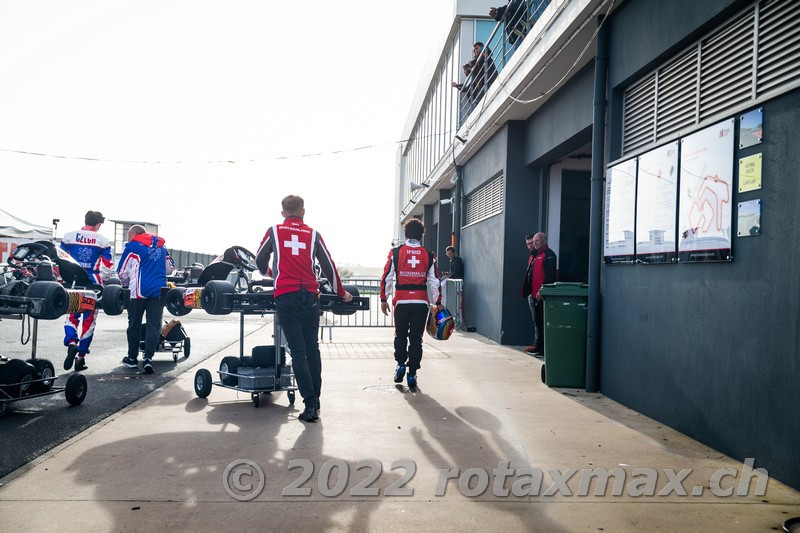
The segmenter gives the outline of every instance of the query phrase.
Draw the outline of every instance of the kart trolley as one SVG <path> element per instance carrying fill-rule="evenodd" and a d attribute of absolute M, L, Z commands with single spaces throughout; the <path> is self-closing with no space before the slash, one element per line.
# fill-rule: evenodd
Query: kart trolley
<path fill-rule="evenodd" d="M 236 257 L 233 263 L 238 272 L 236 283 L 215 279 L 208 281 L 200 288 L 177 288 L 168 299 L 178 313 L 186 313 L 185 309 L 201 308 L 210 314 L 222 315 L 234 312 L 240 312 L 240 349 L 238 357 L 230 356 L 224 357 L 218 371 L 220 379 L 214 382 L 210 370 L 201 369 L 196 372 L 194 383 L 195 392 L 198 397 L 207 398 L 214 386 L 250 393 L 254 406 L 258 407 L 260 403 L 260 394 L 283 390 L 287 392 L 290 404 L 294 404 L 297 388 L 292 367 L 286 364 L 286 349 L 275 305 L 272 279 L 250 280 L 245 272 L 256 270 L 254 256 L 244 248 L 233 247 Z M 274 345 L 255 346 L 250 356 L 244 356 L 244 321 L 246 315 L 261 315 L 274 314 Z M 352 301 L 345 302 L 335 294 L 325 294 L 326 287 L 321 282 L 320 311 L 329 311 L 339 314 L 352 314 L 359 310 L 369 310 L 369 298 L 359 297 L 355 287 L 344 286 L 354 296 Z"/>

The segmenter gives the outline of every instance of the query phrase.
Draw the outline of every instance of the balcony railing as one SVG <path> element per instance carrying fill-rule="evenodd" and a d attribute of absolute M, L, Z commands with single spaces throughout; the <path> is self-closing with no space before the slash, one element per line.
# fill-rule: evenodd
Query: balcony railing
<path fill-rule="evenodd" d="M 498 21 L 482 49 L 474 49 L 473 58 L 462 67 L 467 75 L 465 81 L 457 86 L 460 91 L 459 114 L 458 126 L 460 127 L 473 110 L 477 107 L 490 87 L 546 8 L 551 0 L 513 0 L 505 6 L 496 9 Z"/>

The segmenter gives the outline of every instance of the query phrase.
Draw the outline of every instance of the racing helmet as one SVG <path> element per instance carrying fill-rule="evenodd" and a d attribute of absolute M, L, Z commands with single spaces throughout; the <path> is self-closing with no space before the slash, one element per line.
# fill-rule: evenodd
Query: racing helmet
<path fill-rule="evenodd" d="M 438 340 L 445 340 L 449 339 L 454 328 L 454 319 L 451 314 L 446 308 L 435 312 L 431 309 L 428 315 L 427 327 L 426 328 L 430 336 Z"/>

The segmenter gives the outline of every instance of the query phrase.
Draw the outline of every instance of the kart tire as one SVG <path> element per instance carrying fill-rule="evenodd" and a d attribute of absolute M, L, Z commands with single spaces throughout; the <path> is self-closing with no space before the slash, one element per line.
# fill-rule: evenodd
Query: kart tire
<path fill-rule="evenodd" d="M 346 284 L 342 287 L 354 297 L 360 296 L 357 288 L 353 285 L 348 285 Z M 356 313 L 358 309 L 353 309 L 351 310 L 345 310 L 333 311 L 333 315 L 351 315 Z"/>
<path fill-rule="evenodd" d="M 168 291 L 166 297 L 166 308 L 169 313 L 174 316 L 184 316 L 191 312 L 191 308 L 188 308 L 184 305 L 183 300 L 185 292 L 185 288 L 173 288 Z"/>
<path fill-rule="evenodd" d="M 229 356 L 223 358 L 220 364 L 220 372 L 236 373 L 241 365 L 239 357 Z M 238 377 L 225 375 L 220 375 L 223 384 L 229 386 L 238 386 Z"/>
<path fill-rule="evenodd" d="M 191 342 L 189 337 L 186 337 L 183 342 L 183 354 L 184 358 L 188 358 L 190 356 L 191 350 Z"/>
<path fill-rule="evenodd" d="M 67 380 L 65 388 L 65 394 L 67 402 L 71 405 L 74 406 L 80 405 L 84 400 L 86 396 L 88 386 L 86 377 L 82 374 L 72 374 Z"/>
<path fill-rule="evenodd" d="M 38 381 L 32 384 L 31 389 L 31 394 L 36 394 L 49 392 L 51 389 L 55 379 L 55 371 L 54 366 L 50 361 L 43 359 L 31 359 L 26 361 L 36 369 L 36 379 L 42 379 L 46 381 Z"/>
<path fill-rule="evenodd" d="M 121 285 L 113 284 L 105 285 L 101 294 L 101 300 L 102 308 L 106 315 L 113 316 L 120 315 L 127 306 L 126 293 Z"/>
<path fill-rule="evenodd" d="M 29 313 L 31 317 L 39 319 L 50 320 L 56 319 L 67 313 L 69 306 L 69 298 L 65 289 L 60 283 L 52 281 L 36 281 L 31 284 L 26 293 L 26 298 L 39 299 L 43 300 L 43 304 L 39 310 L 35 311 L 33 310 Z"/>
<path fill-rule="evenodd" d="M 36 379 L 36 368 L 28 362 L 18 359 L 12 359 L 0 366 L 0 388 L 4 393 L 12 398 L 18 398 L 30 393 L 31 389 L 34 384 L 30 382 Z"/>
<path fill-rule="evenodd" d="M 106 286 L 111 285 L 122 285 L 120 278 L 115 276 L 111 276 L 105 283 Z"/>
<path fill-rule="evenodd" d="M 194 384 L 195 394 L 200 398 L 206 398 L 210 394 L 212 387 L 212 376 L 210 371 L 206 369 L 200 369 L 195 373 Z"/>
<path fill-rule="evenodd" d="M 235 288 L 230 282 L 217 280 L 210 280 L 204 287 L 202 297 L 202 306 L 209 314 L 216 315 L 221 315 L 230 314 L 232 310 L 229 296 L 235 294 Z"/>
<path fill-rule="evenodd" d="M 542 383 L 546 384 L 546 369 L 545 365 L 542 365 L 540 373 L 540 375 Z"/>

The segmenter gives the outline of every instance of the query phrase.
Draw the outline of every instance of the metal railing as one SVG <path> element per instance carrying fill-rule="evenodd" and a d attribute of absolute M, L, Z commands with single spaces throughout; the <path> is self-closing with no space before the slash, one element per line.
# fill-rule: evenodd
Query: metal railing
<path fill-rule="evenodd" d="M 386 316 L 381 313 L 380 290 L 380 278 L 349 278 L 341 280 L 344 285 L 355 286 L 360 296 L 370 297 L 370 311 L 358 311 L 351 315 L 335 315 L 331 313 L 325 313 L 320 321 L 320 328 L 345 327 L 394 327 L 393 314 Z"/>
<path fill-rule="evenodd" d="M 444 292 L 442 302 L 454 318 L 456 330 L 465 330 L 466 326 L 464 322 L 464 284 L 463 280 L 458 280 L 448 279 L 443 288 Z"/>
<path fill-rule="evenodd" d="M 467 75 L 463 84 L 456 85 L 460 92 L 459 113 L 458 126 L 462 124 L 483 98 L 489 86 L 493 83 L 549 4 L 551 0 L 513 0 L 506 6 L 499 8 L 501 17 L 481 50 L 474 50 L 472 60 L 462 67 Z"/>

